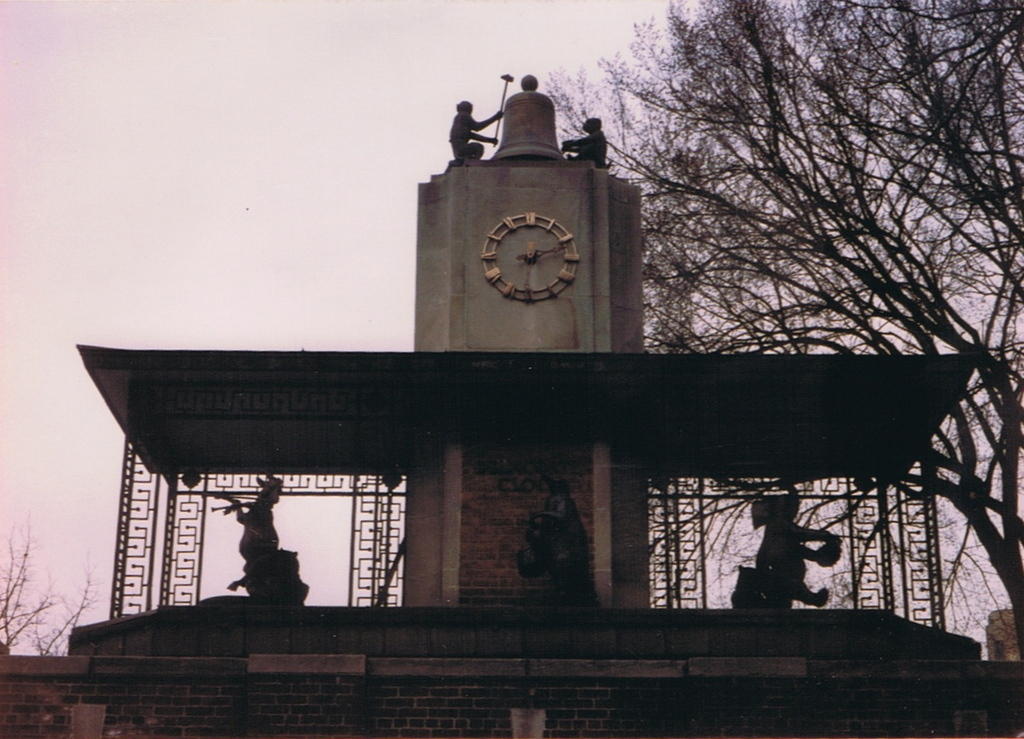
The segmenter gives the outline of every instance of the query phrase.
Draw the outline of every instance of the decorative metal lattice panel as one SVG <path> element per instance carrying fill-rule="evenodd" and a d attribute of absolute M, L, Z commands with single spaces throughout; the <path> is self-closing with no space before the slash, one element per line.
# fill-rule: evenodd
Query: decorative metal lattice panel
<path fill-rule="evenodd" d="M 943 628 L 941 568 L 934 501 L 923 496 L 900 495 L 890 488 L 862 490 L 850 480 L 839 478 L 802 483 L 794 487 L 802 502 L 798 525 L 814 529 L 825 529 L 843 537 L 842 558 L 831 568 L 809 568 L 808 583 L 811 588 L 829 587 L 833 607 L 888 610 L 925 625 Z M 784 492 L 777 480 L 718 480 L 685 478 L 662 481 L 649 489 L 648 506 L 650 537 L 649 574 L 652 606 L 660 608 L 728 607 L 739 565 L 753 566 L 760 536 L 751 524 L 749 504 L 760 496 Z"/>
<path fill-rule="evenodd" d="M 405 480 L 401 475 L 313 474 L 280 474 L 283 484 L 281 497 L 334 498 L 339 497 L 351 499 L 349 528 L 352 538 L 348 574 L 349 605 L 395 606 L 401 604 L 404 548 Z M 203 550 L 207 513 L 224 500 L 254 500 L 258 492 L 260 473 L 205 473 L 187 472 L 175 477 L 166 506 L 160 588 L 160 603 L 166 605 L 194 605 L 201 597 Z M 344 571 L 344 562 L 339 562 L 339 571 Z"/>
<path fill-rule="evenodd" d="M 354 501 L 353 511 L 351 549 L 352 573 L 350 584 L 350 604 L 357 606 L 397 606 L 401 604 L 401 585 L 404 563 L 405 484 L 403 480 L 390 489 L 380 477 L 365 478 L 364 483 Z"/>
<path fill-rule="evenodd" d="M 357 495 L 368 486 L 367 479 L 377 480 L 380 476 L 374 475 L 346 474 L 321 474 L 300 473 L 278 475 L 283 481 L 281 496 L 337 497 Z M 223 497 L 239 499 L 254 498 L 259 488 L 259 479 L 266 475 L 260 473 L 211 473 L 198 476 L 200 482 L 195 484 L 195 489 L 201 486 L 205 496 L 213 498 Z"/>
<path fill-rule="evenodd" d="M 165 536 L 160 605 L 193 605 L 199 601 L 202 566 L 202 553 L 207 507 L 206 498 L 202 492 L 180 490 L 176 483 L 169 493 L 167 511 L 165 519 Z"/>
<path fill-rule="evenodd" d="M 853 607 L 860 609 L 894 610 L 891 562 L 891 540 L 888 522 L 888 504 L 884 492 L 878 494 L 858 496 L 849 500 L 849 522 L 847 543 L 851 550 L 852 569 Z"/>
<path fill-rule="evenodd" d="M 936 511 L 934 498 L 915 498 L 899 491 L 895 497 L 899 537 L 899 556 L 903 598 L 903 610 L 909 619 L 926 625 L 944 629 L 945 625 Z"/>
<path fill-rule="evenodd" d="M 676 479 L 668 482 L 663 490 L 654 490 L 648 498 L 649 562 L 651 602 L 655 608 L 707 608 L 705 568 L 705 524 L 704 497 L 701 493 L 702 479 Z"/>
<path fill-rule="evenodd" d="M 126 441 L 124 451 L 116 537 L 110 613 L 111 618 L 149 610 L 152 606 L 158 505 L 160 494 L 161 481 L 159 476 L 148 471 L 132 444 Z"/>

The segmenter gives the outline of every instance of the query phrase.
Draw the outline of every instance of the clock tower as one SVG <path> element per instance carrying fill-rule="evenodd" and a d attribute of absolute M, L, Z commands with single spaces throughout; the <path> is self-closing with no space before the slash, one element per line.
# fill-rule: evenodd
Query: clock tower
<path fill-rule="evenodd" d="M 641 354 L 639 192 L 604 169 L 599 120 L 588 119 L 575 161 L 559 154 L 551 101 L 526 84 L 504 110 L 505 138 L 491 161 L 456 135 L 456 162 L 420 190 L 416 352 L 161 351 L 79 347 L 86 367 L 125 434 L 109 621 L 75 628 L 67 657 L 0 656 L 0 717 L 7 736 L 134 734 L 198 736 L 652 736 L 828 734 L 951 735 L 1017 732 L 1024 689 L 1019 666 L 981 662 L 974 641 L 942 632 L 943 576 L 935 498 L 904 474 L 928 457 L 934 430 L 965 391 L 976 361 L 960 356 L 695 355 Z M 293 526 L 279 543 L 299 549 L 304 562 L 349 550 L 330 567 L 350 585 L 345 606 L 303 605 L 296 552 L 280 548 L 270 509 L 287 495 L 341 503 L 322 513 L 346 511 L 327 548 Z M 241 522 L 244 595 L 200 599 L 208 515 L 227 509 Z M 803 582 L 805 559 L 821 565 L 845 556 L 837 579 L 848 599 L 834 611 L 788 610 L 790 601 L 822 602 Z M 768 543 L 755 567 L 727 573 L 746 504 Z M 814 498 L 814 515 L 835 524 L 832 534 L 793 521 L 801 493 Z M 735 581 L 734 610 L 709 610 Z M 482 128 L 462 105 L 459 131 Z"/>
<path fill-rule="evenodd" d="M 504 108 L 502 143 L 490 160 L 459 159 L 419 188 L 415 346 L 417 351 L 470 353 L 469 363 L 518 375 L 520 360 L 537 379 L 536 391 L 505 397 L 495 392 L 493 409 L 477 408 L 483 422 L 470 428 L 437 422 L 421 431 L 409 484 L 404 602 L 408 606 L 524 606 L 569 603 L 566 593 L 547 577 L 527 578 L 520 562 L 529 522 L 551 504 L 554 488 L 568 491 L 586 539 L 582 547 L 589 604 L 611 607 L 648 607 L 647 565 L 646 478 L 640 466 L 612 447 L 607 433 L 585 420 L 595 415 L 588 403 L 577 404 L 545 382 L 539 363 L 587 374 L 593 355 L 642 352 L 640 190 L 610 174 L 603 161 L 603 133 L 598 160 L 563 158 L 556 137 L 554 106 L 529 75 Z"/>
<path fill-rule="evenodd" d="M 417 351 L 507 351 L 599 353 L 642 352 L 640 191 L 589 161 L 565 160 L 559 152 L 555 135 L 554 108 L 550 99 L 536 90 L 533 78 L 525 77 L 523 92 L 513 95 L 506 104 L 502 143 L 491 160 L 468 160 L 419 186 L 415 347 Z"/>

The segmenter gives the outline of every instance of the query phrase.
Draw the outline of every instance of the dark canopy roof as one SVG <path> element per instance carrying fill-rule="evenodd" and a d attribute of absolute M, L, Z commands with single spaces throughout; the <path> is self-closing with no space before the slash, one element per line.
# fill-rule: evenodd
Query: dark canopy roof
<path fill-rule="evenodd" d="M 154 470 L 371 472 L 412 466 L 416 438 L 509 441 L 606 441 L 616 450 L 679 475 L 812 477 L 893 474 L 906 469 L 926 448 L 930 435 L 962 392 L 971 370 L 965 357 L 761 356 L 510 353 L 418 353 L 138 351 L 79 346 L 86 368 L 124 431 Z"/>

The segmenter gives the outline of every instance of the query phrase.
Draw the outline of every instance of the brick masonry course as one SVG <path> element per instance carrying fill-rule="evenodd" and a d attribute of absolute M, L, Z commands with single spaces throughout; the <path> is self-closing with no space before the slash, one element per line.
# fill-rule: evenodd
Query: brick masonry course
<path fill-rule="evenodd" d="M 105 735 L 140 737 L 349 736 L 510 737 L 510 708 L 544 709 L 546 737 L 706 736 L 1013 735 L 1024 729 L 1024 667 L 1019 663 L 901 660 L 883 666 L 876 661 L 749 658 L 673 660 L 617 660 L 366 658 L 360 655 L 254 655 L 246 659 L 105 657 L 0 657 L 0 736 L 11 739 L 69 736 L 75 706 L 104 706 Z"/>

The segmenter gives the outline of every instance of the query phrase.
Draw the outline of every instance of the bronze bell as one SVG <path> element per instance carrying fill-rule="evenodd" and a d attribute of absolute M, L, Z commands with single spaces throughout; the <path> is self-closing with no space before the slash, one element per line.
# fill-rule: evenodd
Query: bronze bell
<path fill-rule="evenodd" d="M 503 128 L 500 146 L 493 155 L 492 159 L 550 160 L 563 158 L 558 146 L 556 135 L 554 105 L 549 97 L 536 91 L 538 83 L 536 77 L 527 74 L 521 81 L 523 91 L 509 98 L 504 109 Z"/>

